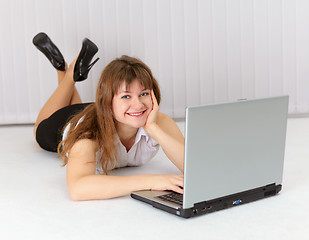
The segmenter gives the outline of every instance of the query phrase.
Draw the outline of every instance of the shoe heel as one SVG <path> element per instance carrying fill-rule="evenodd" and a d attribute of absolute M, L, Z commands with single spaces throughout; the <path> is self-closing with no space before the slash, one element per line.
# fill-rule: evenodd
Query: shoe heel
<path fill-rule="evenodd" d="M 81 79 L 87 79 L 88 75 L 89 72 L 94 65 L 99 59 L 98 57 L 94 62 L 89 65 L 87 69 L 83 74 L 82 72 Z"/>
<path fill-rule="evenodd" d="M 78 57 L 75 64 L 73 78 L 75 82 L 79 82 L 84 80 L 87 79 L 89 71 L 93 66 L 99 59 L 98 57 L 94 62 L 90 63 L 94 55 L 97 53 L 98 49 L 96 45 L 91 41 L 89 39 L 85 38 L 83 42 L 82 48 Z"/>
<path fill-rule="evenodd" d="M 94 62 L 93 60 L 93 64 L 92 62 L 88 67 L 88 71 L 90 71 L 90 70 L 94 65 L 100 58 L 98 57 Z"/>

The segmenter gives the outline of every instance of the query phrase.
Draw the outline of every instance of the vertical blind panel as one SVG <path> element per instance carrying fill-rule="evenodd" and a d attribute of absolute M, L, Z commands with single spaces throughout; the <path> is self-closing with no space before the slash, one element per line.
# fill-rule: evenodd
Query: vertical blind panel
<path fill-rule="evenodd" d="M 224 0 L 219 0 L 217 1 L 212 1 L 213 7 L 212 6 L 213 16 L 213 30 L 212 34 L 213 38 L 213 47 L 214 53 L 213 57 L 214 67 L 214 87 L 213 91 L 215 92 L 215 102 L 224 102 L 228 100 L 227 64 L 227 18 L 226 20 L 227 2 Z"/>
<path fill-rule="evenodd" d="M 43 54 L 32 45 L 32 37 L 42 31 L 47 33 L 62 52 L 68 65 L 76 58 L 82 46 L 83 39 L 87 37 L 98 45 L 100 61 L 93 67 L 86 81 L 75 84 L 84 102 L 94 101 L 97 83 L 103 69 L 112 60 L 123 55 L 138 57 L 150 66 L 161 87 L 162 97 L 160 110 L 174 118 L 184 118 L 185 108 L 190 105 L 209 104 L 232 101 L 242 98 L 253 98 L 268 97 L 286 94 L 290 96 L 289 114 L 309 114 L 309 27 L 309 1 L 305 0 L 132 0 L 12 0 L 0 2 L 0 25 L 1 29 L 0 48 L 0 124 L 33 123 L 40 109 L 58 86 L 57 73 Z"/>
<path fill-rule="evenodd" d="M 241 69 L 241 76 L 242 94 L 241 98 L 255 98 L 255 67 L 254 54 L 255 56 L 254 43 L 254 1 L 252 0 L 240 0 L 240 26 L 241 50 L 240 48 L 241 54 L 241 60 L 239 64 Z"/>
<path fill-rule="evenodd" d="M 240 23 L 240 12 L 239 1 L 236 0 L 237 4 L 228 1 L 227 3 L 226 10 L 227 38 L 227 77 L 228 99 L 236 99 L 242 96 L 241 72 L 240 61 L 241 63 L 241 46 Z"/>
<path fill-rule="evenodd" d="M 268 8 L 268 0 L 262 0 L 258 1 L 254 1 L 254 46 L 255 54 L 254 58 L 255 66 L 255 95 L 265 97 L 269 95 L 269 47 L 268 43 L 269 37 L 269 30 L 268 25 L 269 21 Z"/>
<path fill-rule="evenodd" d="M 301 0 L 296 6 L 297 17 L 296 20 L 296 37 L 297 35 L 296 49 L 298 58 L 297 63 L 297 77 L 296 75 L 297 83 L 297 107 L 300 112 L 305 112 L 308 110 L 309 96 L 308 92 L 309 86 L 309 82 L 308 78 L 309 74 L 309 54 L 308 56 L 309 48 L 309 33 L 308 28 L 309 16 L 308 11 L 309 13 L 309 1 Z M 303 23 L 307 23 L 307 25 L 301 24 Z"/>
<path fill-rule="evenodd" d="M 289 111 L 294 113 L 298 112 L 297 103 L 297 93 L 296 88 L 297 84 L 296 73 L 297 66 L 298 60 L 297 62 L 296 47 L 296 5 L 294 0 L 286 0 L 282 2 L 282 29 L 283 33 L 282 38 L 282 50 L 283 48 L 282 57 L 283 70 L 282 72 L 283 78 L 282 80 L 284 88 L 284 92 L 286 92 L 290 95 L 289 102 Z"/>
<path fill-rule="evenodd" d="M 173 97 L 172 101 L 174 105 L 170 111 L 172 111 L 175 118 L 182 118 L 184 115 L 186 105 L 187 98 L 185 94 L 186 88 L 186 69 L 184 68 L 185 64 L 185 40 L 183 36 L 185 35 L 184 14 L 184 1 L 172 0 L 170 10 L 171 8 L 171 41 L 172 63 L 171 70 L 173 87 L 171 90 L 173 93 Z"/>
<path fill-rule="evenodd" d="M 214 54 L 213 21 L 213 12 L 212 10 L 213 6 L 212 1 L 207 1 L 199 0 L 198 3 L 198 11 L 199 33 L 199 55 L 200 69 L 199 67 L 200 75 L 200 86 L 201 102 L 206 103 L 215 103 L 215 93 L 214 89 L 215 85 L 214 78 Z"/>
<path fill-rule="evenodd" d="M 161 89 L 163 97 L 161 111 L 171 115 L 174 104 L 173 103 L 173 92 L 170 90 L 173 89 L 173 78 L 171 68 L 172 70 L 172 55 L 171 48 L 172 50 L 171 39 L 171 26 L 170 21 L 171 15 L 170 2 L 163 0 L 158 0 L 157 3 L 158 10 L 157 13 L 157 19 L 158 25 L 157 29 L 158 43 L 158 52 L 159 56 L 158 63 L 158 68 L 159 72 L 158 79 Z"/>
<path fill-rule="evenodd" d="M 197 1 L 189 1 L 185 0 L 184 9 L 184 17 L 185 23 L 184 21 L 185 33 L 185 60 L 186 80 L 185 78 L 186 84 L 186 97 L 187 95 L 186 104 L 189 105 L 196 105 L 200 103 L 200 84 L 199 69 L 200 67 L 199 56 L 198 25 L 199 27 L 198 18 L 198 5 Z"/>
<path fill-rule="evenodd" d="M 271 14 L 271 17 L 269 17 L 269 53 L 270 51 L 269 58 L 269 91 L 271 95 L 280 95 L 283 91 L 283 74 L 282 70 L 283 66 L 282 57 L 282 33 L 283 35 L 282 26 L 282 5 L 281 0 L 275 0 L 273 1 L 269 1 L 269 9 L 268 14 Z"/>

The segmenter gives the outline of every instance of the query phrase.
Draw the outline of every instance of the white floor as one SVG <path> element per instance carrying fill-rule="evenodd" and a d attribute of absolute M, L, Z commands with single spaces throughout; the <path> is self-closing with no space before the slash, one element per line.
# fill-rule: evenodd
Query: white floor
<path fill-rule="evenodd" d="M 264 239 L 279 240 L 292 239 L 308 239 L 309 231 L 309 118 L 290 118 L 288 122 L 288 127 L 283 188 L 280 194 L 274 197 L 229 209 L 190 219 L 183 219 L 156 209 L 130 198 L 129 196 L 110 200 L 78 202 L 71 201 L 66 188 L 65 169 L 61 165 L 55 154 L 43 151 L 35 144 L 32 133 L 32 126 L 0 126 L 0 239 L 88 239 L 177 239 L 226 239 L 230 240 L 235 239 Z M 157 173 L 177 173 L 176 169 L 171 165 L 161 151 L 150 163 L 142 167 L 117 170 L 114 174 Z M 183 130 L 183 123 L 178 123 Z"/>

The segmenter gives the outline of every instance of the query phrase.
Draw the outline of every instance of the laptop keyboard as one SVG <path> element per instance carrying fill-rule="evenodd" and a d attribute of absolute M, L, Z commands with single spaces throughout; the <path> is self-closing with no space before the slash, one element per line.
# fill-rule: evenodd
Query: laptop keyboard
<path fill-rule="evenodd" d="M 164 195 L 158 196 L 158 198 L 178 204 L 182 205 L 183 201 L 183 195 L 175 192 L 172 192 Z"/>

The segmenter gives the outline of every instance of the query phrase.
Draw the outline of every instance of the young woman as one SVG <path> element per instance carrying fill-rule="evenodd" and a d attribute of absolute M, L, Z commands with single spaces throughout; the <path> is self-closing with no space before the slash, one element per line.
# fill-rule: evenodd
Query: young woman
<path fill-rule="evenodd" d="M 43 148 L 49 151 L 54 151 L 58 148 L 58 152 L 67 166 L 67 184 L 72 199 L 77 200 L 107 199 L 127 195 L 133 191 L 150 189 L 155 190 L 172 190 L 179 193 L 183 193 L 183 175 L 148 175 L 114 176 L 107 175 L 112 169 L 121 167 L 142 165 L 149 161 L 157 152 L 160 145 L 166 155 L 179 170 L 183 172 L 184 148 L 184 137 L 175 122 L 169 117 L 159 111 L 160 95 L 158 84 L 149 68 L 138 59 L 126 56 L 116 59 L 107 65 L 101 74 L 96 93 L 96 102 L 83 104 L 74 84 L 85 79 L 90 69 L 97 60 L 90 64 L 98 49 L 89 39 L 85 39 L 79 55 L 67 68 L 60 52 L 45 33 L 40 33 L 34 37 L 33 42 L 40 51 L 44 53 L 58 72 L 58 87 L 40 111 L 35 126 L 35 134 L 38 144 Z"/>

